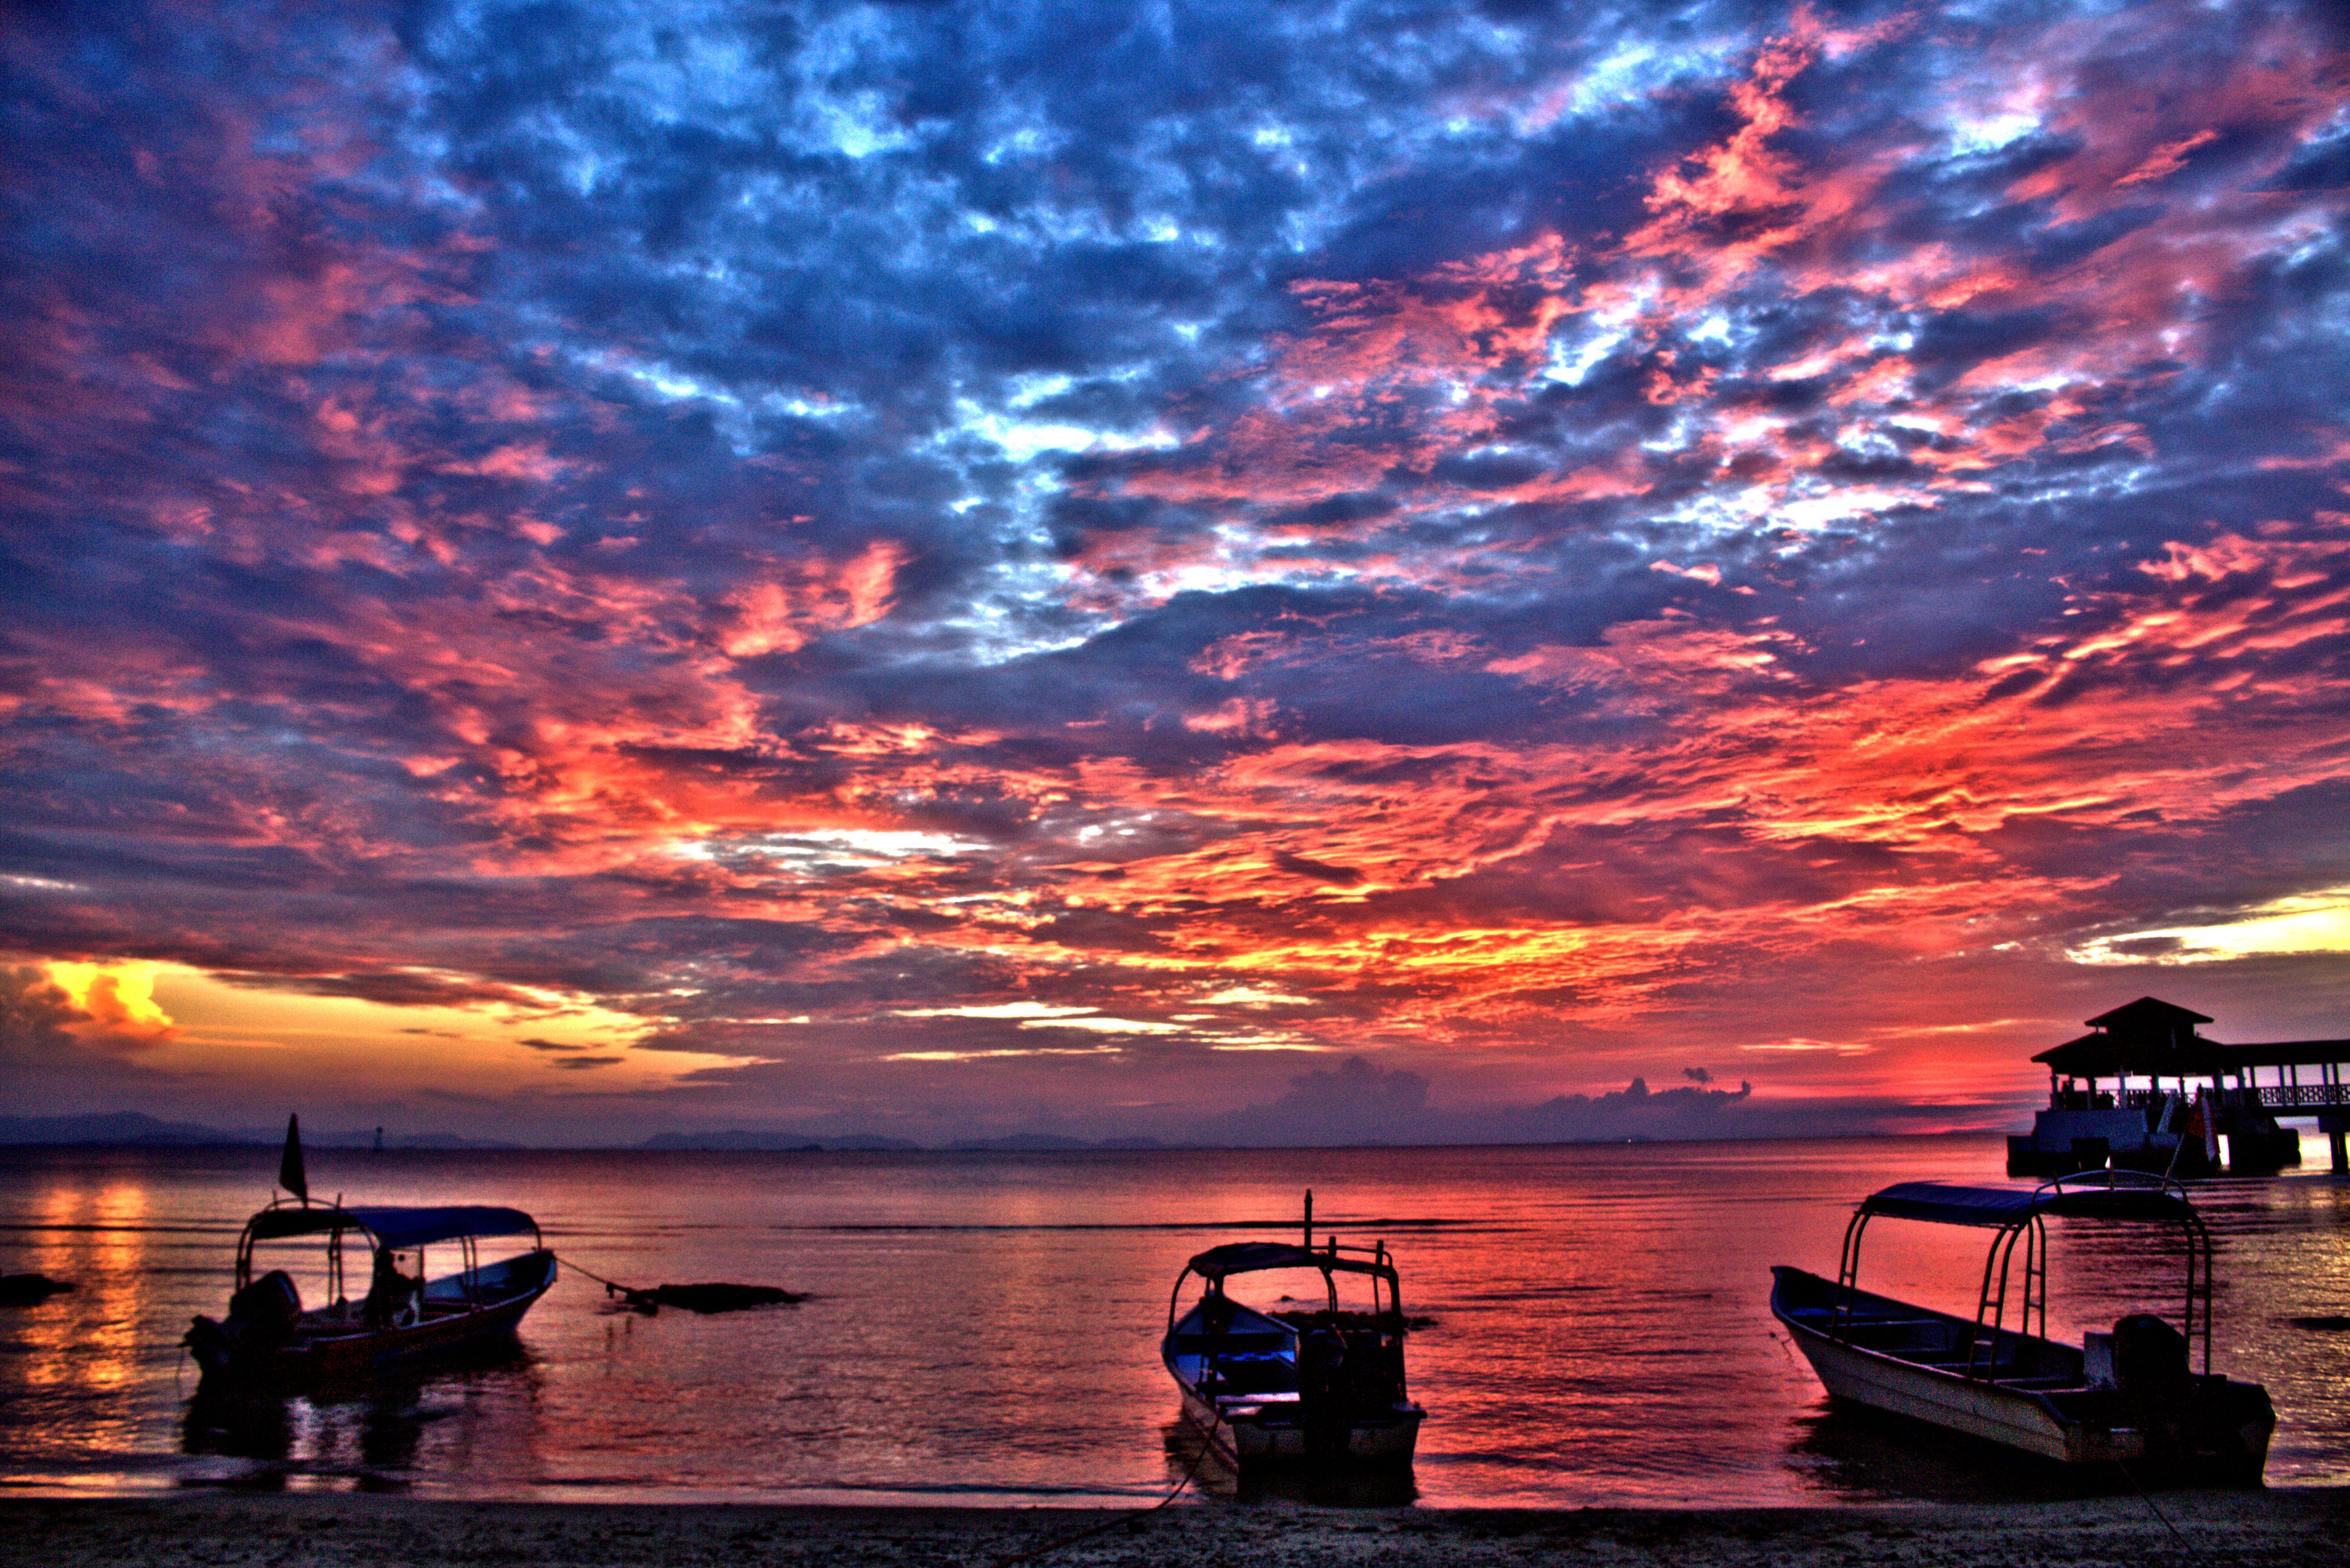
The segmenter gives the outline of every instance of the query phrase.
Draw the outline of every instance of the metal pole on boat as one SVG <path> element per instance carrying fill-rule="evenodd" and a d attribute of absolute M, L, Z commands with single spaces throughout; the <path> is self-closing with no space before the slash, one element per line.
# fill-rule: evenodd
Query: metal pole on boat
<path fill-rule="evenodd" d="M 1305 1190 L 1304 1205 L 1304 1249 L 1309 1251 L 1313 1250 L 1313 1195 L 1310 1189 Z"/>

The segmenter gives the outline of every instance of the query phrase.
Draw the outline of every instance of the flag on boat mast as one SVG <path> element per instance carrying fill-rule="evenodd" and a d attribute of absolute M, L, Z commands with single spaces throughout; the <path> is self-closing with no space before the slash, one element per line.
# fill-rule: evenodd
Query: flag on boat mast
<path fill-rule="evenodd" d="M 298 1131 L 298 1115 L 289 1114 L 289 1122 L 277 1179 L 279 1185 L 300 1199 L 306 1207 L 308 1202 L 307 1178 Z"/>

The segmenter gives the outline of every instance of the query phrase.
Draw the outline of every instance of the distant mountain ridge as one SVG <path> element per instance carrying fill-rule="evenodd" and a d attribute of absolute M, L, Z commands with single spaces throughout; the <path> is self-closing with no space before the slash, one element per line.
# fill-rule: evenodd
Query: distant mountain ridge
<path fill-rule="evenodd" d="M 1054 1134 L 1024 1133 L 989 1138 L 969 1138 L 931 1147 L 911 1140 L 875 1134 L 818 1135 L 745 1129 L 702 1133 L 671 1132 L 657 1135 L 633 1146 L 643 1150 L 720 1152 L 919 1151 L 934 1147 L 959 1152 L 1045 1152 L 1155 1149 L 1169 1147 L 1155 1137 L 1133 1137 L 1090 1140 Z"/>
<path fill-rule="evenodd" d="M 659 1151 L 742 1152 L 815 1152 L 829 1150 L 889 1151 L 920 1151 L 923 1146 L 909 1140 L 868 1134 L 818 1137 L 795 1133 L 738 1129 L 706 1133 L 668 1133 L 656 1135 L 634 1146 L 639 1149 Z"/>
<path fill-rule="evenodd" d="M 0 1116 L 0 1146 L 185 1147 L 276 1147 L 284 1137 L 283 1128 L 220 1129 L 200 1124 L 165 1121 L 142 1113 L 117 1112 L 58 1116 Z M 473 1139 L 448 1134 L 423 1133 L 385 1136 L 382 1146 L 388 1149 L 510 1149 L 525 1147 L 509 1142 Z M 317 1131 L 306 1128 L 301 1137 L 306 1147 L 347 1149 L 373 1147 L 378 1135 L 374 1128 Z"/>
<path fill-rule="evenodd" d="M 197 1124 L 164 1121 L 142 1113 L 119 1112 L 57 1116 L 0 1116 L 0 1145 L 124 1145 L 146 1147 L 233 1147 L 273 1141 L 263 1135 L 246 1132 L 227 1132 Z"/>
<path fill-rule="evenodd" d="M 1028 1133 L 990 1138 L 959 1140 L 947 1147 L 956 1151 L 1045 1152 L 1096 1150 L 1141 1150 L 1159 1149 L 1170 1147 L 1152 1137 L 1130 1137 L 1097 1140 L 1087 1140 L 1061 1135 Z"/>
<path fill-rule="evenodd" d="M 283 1127 L 224 1129 L 190 1122 L 168 1121 L 137 1111 L 50 1116 L 0 1116 L 0 1146 L 175 1147 L 276 1147 L 283 1140 Z M 669 1132 L 650 1137 L 632 1147 L 648 1151 L 725 1152 L 921 1151 L 928 1146 L 908 1139 L 872 1133 L 814 1136 L 797 1132 L 740 1128 L 706 1132 Z M 1022 1134 L 995 1138 L 963 1140 L 949 1146 L 957 1150 L 1050 1151 L 1163 1147 L 1151 1138 L 1120 1138 L 1094 1142 L 1054 1135 Z M 384 1135 L 384 1148 L 406 1150 L 515 1149 L 530 1146 L 435 1133 Z M 322 1130 L 304 1127 L 304 1146 L 315 1149 L 371 1148 L 379 1134 L 372 1128 Z"/>

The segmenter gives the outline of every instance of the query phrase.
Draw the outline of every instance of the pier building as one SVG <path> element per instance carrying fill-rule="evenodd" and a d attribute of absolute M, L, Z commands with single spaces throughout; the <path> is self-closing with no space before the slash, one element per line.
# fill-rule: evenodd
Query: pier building
<path fill-rule="evenodd" d="M 2085 1021 L 2092 1033 L 2034 1055 L 2051 1074 L 2050 1106 L 2037 1115 L 2033 1133 L 2009 1137 L 2008 1168 L 2011 1175 L 2050 1175 L 2109 1166 L 2196 1177 L 2218 1171 L 2268 1174 L 2300 1164 L 2299 1135 L 2279 1118 L 2314 1119 L 2329 1137 L 2334 1172 L 2350 1175 L 2350 1086 L 2343 1080 L 2350 1038 L 2228 1045 L 2199 1033 L 2210 1017 L 2150 996 Z"/>

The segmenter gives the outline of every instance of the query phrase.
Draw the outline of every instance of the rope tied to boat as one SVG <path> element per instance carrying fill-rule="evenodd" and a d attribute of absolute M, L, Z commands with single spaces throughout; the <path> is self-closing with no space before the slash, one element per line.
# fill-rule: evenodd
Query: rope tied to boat
<path fill-rule="evenodd" d="M 1212 1447 L 1209 1435 L 1202 1432 L 1200 1449 L 1187 1471 L 1165 1497 L 1148 1508 L 1121 1513 L 1083 1530 L 989 1563 L 988 1568 L 1012 1568 L 1118 1527 L 1136 1528 L 1145 1520 L 1171 1504 L 1193 1481 Z M 1223 1414 L 1215 1410 L 1213 1425 L 1224 1425 Z"/>
<path fill-rule="evenodd" d="M 771 1286 L 714 1282 L 682 1285 L 663 1284 L 650 1288 L 633 1288 L 608 1279 L 557 1253 L 557 1262 L 604 1287 L 608 1299 L 619 1299 L 630 1310 L 652 1314 L 665 1304 L 705 1314 L 743 1310 L 757 1306 L 797 1304 L 807 1298 L 805 1293 L 795 1293 Z"/>
<path fill-rule="evenodd" d="M 2195 1547 L 2157 1503 L 2149 1491 L 2125 1462 L 2116 1460 L 2116 1464 L 2124 1477 L 2130 1482 L 2153 1515 L 2179 1544 L 2190 1552 L 2195 1551 Z"/>

